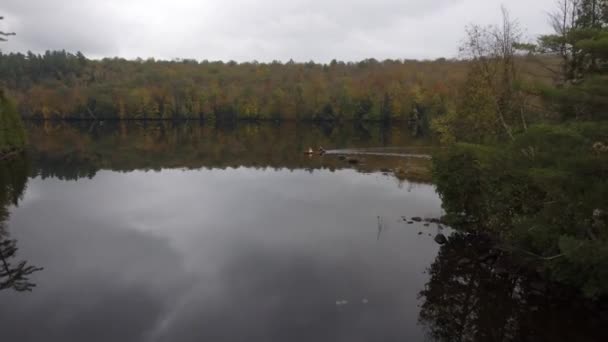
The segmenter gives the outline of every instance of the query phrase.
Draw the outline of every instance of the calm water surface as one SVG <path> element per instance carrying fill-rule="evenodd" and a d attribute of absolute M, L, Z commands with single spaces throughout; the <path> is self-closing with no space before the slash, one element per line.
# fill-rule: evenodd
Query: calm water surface
<path fill-rule="evenodd" d="M 356 168 L 333 156 L 309 157 L 301 153 L 306 147 L 322 145 L 328 148 L 376 147 L 405 147 L 422 151 L 429 142 L 415 141 L 393 129 L 350 127 L 346 128 L 254 126 L 248 125 L 223 129 L 194 125 L 81 125 L 30 124 L 31 147 L 27 159 L 2 171 L 5 208 L 4 239 L 16 240 L 19 249 L 13 263 L 22 260 L 45 269 L 29 275 L 33 292 L 0 291 L 0 333 L 3 341 L 345 341 L 520 340 L 521 335 L 543 340 L 576 337 L 587 341 L 596 339 L 598 325 L 581 314 L 582 326 L 574 317 L 567 323 L 559 307 L 528 303 L 514 295 L 515 285 L 458 262 L 460 257 L 472 250 L 466 238 L 454 238 L 441 248 L 432 239 L 442 228 L 404 222 L 402 216 L 440 217 L 442 204 L 432 185 L 403 180 L 378 170 L 384 165 L 408 167 L 428 161 L 369 157 Z M 556 321 L 579 326 L 569 335 L 549 327 Z"/>

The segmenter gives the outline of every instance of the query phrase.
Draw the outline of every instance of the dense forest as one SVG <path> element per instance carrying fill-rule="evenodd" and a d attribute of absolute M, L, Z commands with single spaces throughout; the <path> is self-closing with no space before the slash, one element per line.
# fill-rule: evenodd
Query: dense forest
<path fill-rule="evenodd" d="M 582 1 L 564 0 L 551 18 L 556 33 L 540 37 L 538 44 L 520 44 L 517 25 L 505 14 L 504 25 L 495 27 L 470 27 L 468 40 L 463 48 L 472 56 L 472 72 L 467 81 L 467 93 L 460 109 L 436 120 L 434 124 L 443 141 L 450 142 L 449 148 L 434 156 L 434 177 L 451 225 L 472 234 L 491 235 L 497 242 L 497 248 L 521 259 L 522 264 L 538 271 L 548 279 L 580 288 L 587 296 L 596 298 L 608 295 L 608 122 L 608 1 L 588 0 Z M 556 75 L 554 84 L 547 86 L 525 85 L 513 60 L 515 48 L 525 48 L 532 54 L 549 54 L 561 61 L 556 66 L 544 65 L 547 70 Z M 524 109 L 531 93 L 541 106 L 539 118 Z M 467 129 L 472 125 L 486 128 L 482 130 Z"/>
<path fill-rule="evenodd" d="M 195 119 L 224 121 L 237 119 L 258 120 L 356 120 L 360 121 L 421 120 L 416 116 L 441 114 L 448 98 L 454 98 L 466 74 L 467 62 L 441 60 L 430 62 L 388 60 L 381 62 L 371 59 L 356 63 L 332 62 L 328 64 L 281 62 L 266 63 L 200 62 L 193 60 L 170 61 L 110 59 L 90 60 L 80 53 L 73 54 L 62 51 L 49 51 L 42 55 L 30 54 L 0 54 L 0 78 L 16 100 L 23 116 L 29 118 L 54 119 Z"/>
<path fill-rule="evenodd" d="M 0 79 L 18 104 L 19 111 L 25 118 L 48 119 L 192 119 L 210 121 L 258 120 L 313 121 L 406 121 L 414 134 L 429 134 L 431 119 L 444 115 L 459 102 L 463 95 L 462 89 L 470 69 L 470 60 L 440 60 L 431 61 L 388 60 L 382 61 L 370 59 L 355 63 L 333 62 L 326 64 L 286 62 L 258 63 L 215 62 L 188 60 L 171 61 L 110 59 L 90 60 L 80 53 L 73 54 L 63 51 L 49 51 L 44 54 L 0 54 Z M 516 63 L 526 70 L 535 70 L 539 57 L 526 54 L 518 54 Z M 526 78 L 546 84 L 551 76 L 545 72 L 526 72 Z"/>

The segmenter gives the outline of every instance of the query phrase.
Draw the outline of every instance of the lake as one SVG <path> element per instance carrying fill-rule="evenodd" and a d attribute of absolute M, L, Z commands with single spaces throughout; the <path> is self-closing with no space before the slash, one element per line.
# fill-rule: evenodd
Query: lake
<path fill-rule="evenodd" d="M 434 223 L 408 222 L 412 217 L 435 218 L 442 216 L 441 201 L 432 184 L 414 173 L 396 177 L 392 170 L 417 170 L 429 165 L 427 159 L 395 156 L 395 151 L 420 154 L 432 151 L 433 141 L 411 138 L 402 127 L 245 124 L 222 127 L 192 123 L 45 123 L 28 123 L 30 145 L 26 158 L 2 164 L 2 240 L 13 241 L 18 250 L 4 261 L 44 268 L 23 276 L 27 292 L 7 286 L 0 292 L 0 337 L 6 341 L 418 341 L 430 340 L 459 341 L 595 341 L 603 334 L 602 323 L 585 304 L 551 298 L 527 290 L 526 279 L 515 279 L 483 265 L 475 240 Z M 356 162 L 340 159 L 339 153 L 320 156 L 303 154 L 307 148 L 322 146 L 329 150 L 387 151 L 391 156 L 358 154 Z M 450 236 L 448 243 L 440 246 L 433 239 L 439 232 Z"/>

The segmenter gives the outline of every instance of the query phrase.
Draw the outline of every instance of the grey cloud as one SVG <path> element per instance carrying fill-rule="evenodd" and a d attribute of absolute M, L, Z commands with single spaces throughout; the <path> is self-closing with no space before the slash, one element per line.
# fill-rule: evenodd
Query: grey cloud
<path fill-rule="evenodd" d="M 185 0 L 164 1 L 150 0 L 71 1 L 67 0 L 38 1 L 30 0 L 5 0 L 0 6 L 0 13 L 7 17 L 6 24 L 19 35 L 1 47 L 5 50 L 16 51 L 55 49 L 79 50 L 94 57 L 121 55 L 130 58 L 139 57 L 253 60 L 267 61 L 275 59 L 304 61 L 309 60 L 327 61 L 331 59 L 356 60 L 364 58 L 432 58 L 456 55 L 458 43 L 464 34 L 464 26 L 472 22 L 489 23 L 497 21 L 500 14 L 499 7 L 503 2 L 529 31 L 532 36 L 549 30 L 545 14 L 554 7 L 554 0 L 402 0 L 302 0 L 284 1 L 260 0 L 207 1 Z"/>
<path fill-rule="evenodd" d="M 91 54 L 111 54 L 116 52 L 120 43 L 119 36 L 121 32 L 121 27 L 126 27 L 125 22 L 116 16 L 112 7 L 95 5 L 99 2 L 87 0 L 79 1 L 25 1 L 5 0 L 0 6 L 0 12 L 5 15 L 8 24 L 18 35 L 6 44 L 16 50 L 30 50 L 38 52 L 51 49 L 65 49 L 71 51 L 83 50 Z"/>

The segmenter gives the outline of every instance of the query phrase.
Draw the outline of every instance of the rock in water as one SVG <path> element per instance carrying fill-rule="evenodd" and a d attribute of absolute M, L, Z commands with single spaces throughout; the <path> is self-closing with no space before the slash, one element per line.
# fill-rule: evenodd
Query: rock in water
<path fill-rule="evenodd" d="M 435 236 L 434 241 L 439 244 L 442 245 L 446 243 L 447 243 L 447 238 L 442 234 L 440 233 Z"/>

